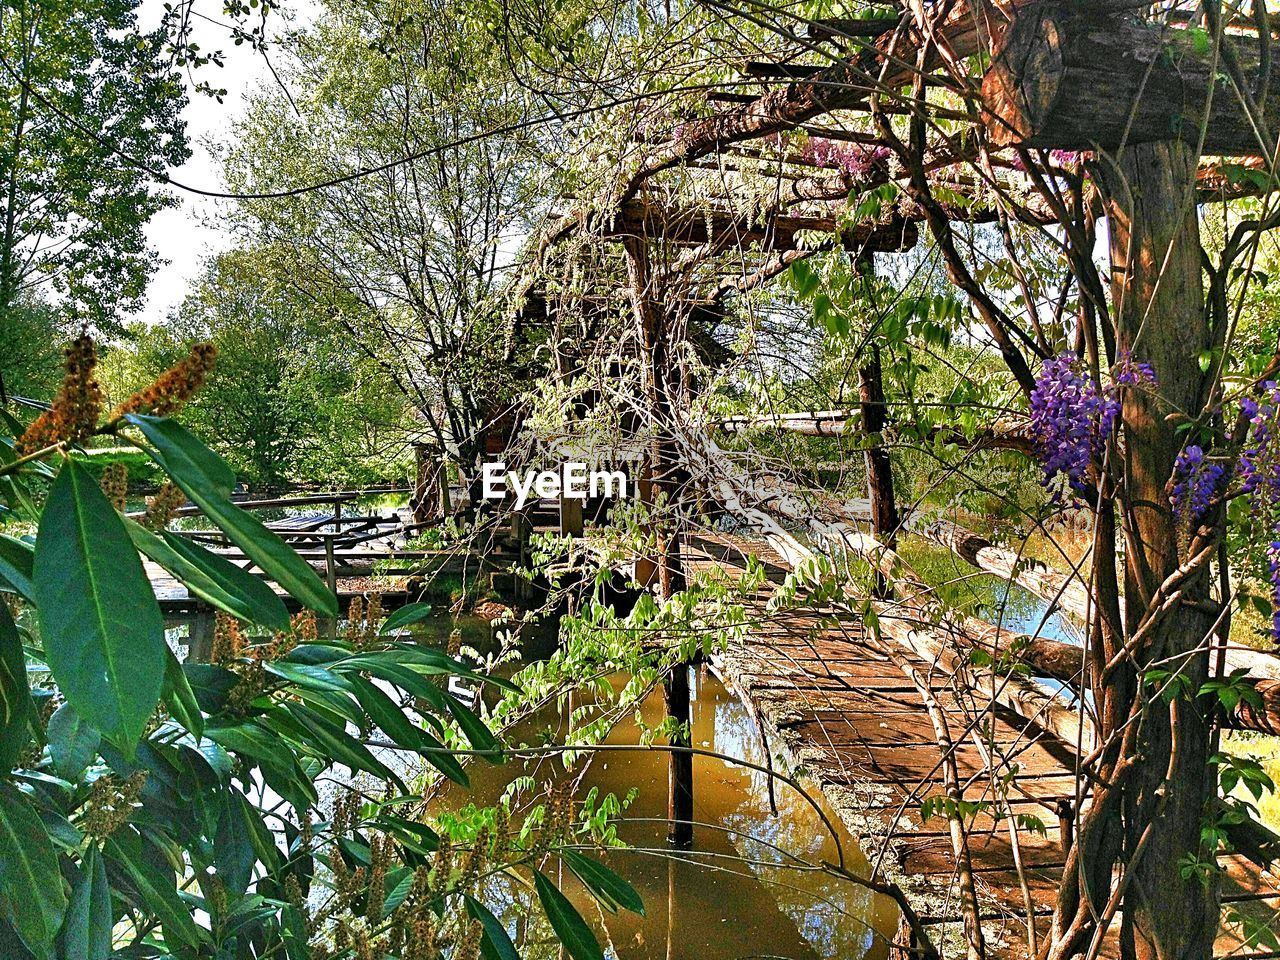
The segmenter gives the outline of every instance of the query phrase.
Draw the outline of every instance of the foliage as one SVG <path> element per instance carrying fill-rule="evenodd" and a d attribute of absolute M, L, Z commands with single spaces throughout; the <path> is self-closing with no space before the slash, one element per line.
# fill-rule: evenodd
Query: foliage
<path fill-rule="evenodd" d="M 528 115 L 530 98 L 509 83 L 503 54 L 468 5 L 457 0 L 419 0 L 393 6 L 326 4 L 312 27 L 299 33 L 285 61 L 292 97 L 266 91 L 255 99 L 228 149 L 227 178 L 239 191 L 265 193 L 300 182 L 338 181 L 325 190 L 248 200 L 240 205 L 241 220 L 258 242 L 270 247 L 276 272 L 348 333 L 348 344 L 378 365 L 419 415 L 430 436 L 468 471 L 475 467 L 488 425 L 520 391 L 520 364 L 528 352 L 510 338 L 504 283 L 516 239 L 527 227 L 546 185 L 533 171 L 536 142 L 514 131 Z M 346 177 L 361 166 L 378 168 L 377 176 Z"/>
<path fill-rule="evenodd" d="M 147 168 L 162 169 L 180 164 L 189 156 L 180 112 L 186 100 L 180 81 L 164 54 L 165 30 L 140 31 L 135 0 L 7 0 L 0 8 L 0 178 L 7 216 L 0 220 L 0 323 L 8 330 L 10 310 L 25 310 L 35 297 L 54 306 L 65 318 L 110 329 L 141 303 L 146 281 L 158 261 L 145 244 L 143 228 L 152 215 L 175 201 L 161 190 Z"/>
<path fill-rule="evenodd" d="M 0 503 L 39 529 L 34 537 L 0 539 L 0 941 L 6 957 L 58 960 L 113 954 L 183 958 L 350 957 L 414 946 L 414 957 L 434 958 L 442 945 L 512 957 L 511 942 L 476 898 L 477 884 L 490 873 L 525 870 L 574 960 L 600 957 L 600 949 L 579 915 L 541 873 L 549 856 L 559 857 L 607 908 L 642 909 L 628 883 L 573 847 L 593 833 L 563 800 L 542 827 L 511 836 L 495 828 L 474 835 L 464 856 L 427 823 L 406 816 L 420 798 L 409 794 L 392 755 L 413 756 L 463 785 L 468 779 L 454 752 L 462 745 L 495 761 L 503 749 L 482 718 L 448 691 L 451 676 L 515 691 L 514 686 L 383 626 L 376 610 L 353 612 L 342 635 L 318 629 L 316 616 L 336 620 L 338 603 L 311 568 L 258 521 L 229 501 L 236 474 L 176 421 L 142 411 L 173 408 L 187 400 L 210 351 L 201 348 L 108 416 L 96 383 L 93 345 L 82 338 L 68 350 L 67 374 L 51 410 L 25 426 L 6 413 L 0 445 Z M 170 497 L 157 497 L 144 517 L 123 516 L 116 482 L 99 484 L 70 453 L 78 441 L 105 434 L 142 451 L 242 550 L 308 610 L 291 619 L 280 597 L 238 566 L 164 529 Z M 142 559 L 160 564 L 221 613 L 210 662 L 179 662 L 170 644 Z M 317 783 L 339 767 L 384 798 L 366 803 L 359 789 L 345 789 L 322 820 Z"/>
<path fill-rule="evenodd" d="M 67 337 L 67 327 L 51 306 L 30 297 L 25 297 L 12 304 L 4 314 L 4 336 L 0 340 L 0 386 L 4 395 L 29 398 L 41 398 L 51 394 L 60 376 L 61 349 Z"/>
<path fill-rule="evenodd" d="M 318 315 L 314 305 L 285 288 L 269 273 L 265 251 L 231 251 L 215 258 L 182 304 L 162 327 L 131 326 L 128 339 L 108 356 L 107 369 L 113 392 L 124 394 L 150 381 L 185 353 L 184 344 L 201 339 L 218 347 L 219 363 L 188 408 L 184 418 L 189 428 L 221 454 L 252 487 L 272 487 L 288 482 L 360 485 L 402 475 L 406 448 L 406 409 L 382 370 L 350 349 L 345 335 Z"/>

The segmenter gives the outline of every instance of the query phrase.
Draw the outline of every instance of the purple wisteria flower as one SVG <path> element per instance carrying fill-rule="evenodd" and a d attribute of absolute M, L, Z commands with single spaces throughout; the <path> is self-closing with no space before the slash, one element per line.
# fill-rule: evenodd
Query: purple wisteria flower
<path fill-rule="evenodd" d="M 1222 465 L 1208 461 L 1202 448 L 1197 445 L 1188 445 L 1177 457 L 1174 467 L 1174 474 L 1178 481 L 1174 486 L 1170 500 L 1180 524 L 1188 530 L 1198 524 L 1209 509 L 1225 471 Z"/>
<path fill-rule="evenodd" d="M 1116 365 L 1112 383 L 1102 390 L 1074 355 L 1066 353 L 1044 361 L 1030 400 L 1032 430 L 1037 456 L 1045 473 L 1045 485 L 1049 486 L 1059 475 L 1078 493 L 1086 492 L 1089 463 L 1100 455 L 1121 408 L 1120 387 L 1155 387 L 1155 373 L 1149 363 L 1133 361 L 1127 352 L 1122 353 Z"/>
<path fill-rule="evenodd" d="M 1065 476 L 1070 486 L 1078 492 L 1084 492 L 1089 463 L 1101 450 L 1105 437 L 1102 426 L 1105 412 L 1105 402 L 1092 378 L 1085 373 L 1074 356 L 1064 354 L 1044 361 L 1030 400 L 1032 431 L 1037 456 L 1044 471 L 1046 487 L 1059 475 Z"/>
<path fill-rule="evenodd" d="M 862 177 L 872 170 L 877 163 L 885 162 L 892 153 L 888 147 L 840 143 L 824 138 L 810 138 L 805 144 L 802 150 L 802 156 L 816 166 L 841 170 L 853 177 Z"/>
<path fill-rule="evenodd" d="M 1236 466 L 1242 482 L 1242 491 L 1249 495 L 1251 511 L 1255 521 L 1268 523 L 1274 538 L 1268 549 L 1268 576 L 1271 584 L 1273 615 L 1272 634 L 1276 642 L 1280 644 L 1280 432 L 1277 428 L 1280 420 L 1280 385 L 1273 381 L 1263 382 L 1262 400 L 1247 398 L 1241 401 L 1243 412 L 1250 422 L 1249 437 Z"/>

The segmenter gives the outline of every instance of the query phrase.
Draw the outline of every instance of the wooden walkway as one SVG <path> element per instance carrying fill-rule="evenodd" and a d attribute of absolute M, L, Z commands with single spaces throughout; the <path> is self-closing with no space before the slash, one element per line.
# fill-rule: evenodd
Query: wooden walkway
<path fill-rule="evenodd" d="M 917 687 L 901 666 L 874 645 L 856 618 L 831 611 L 766 611 L 766 596 L 757 598 L 750 636 L 715 659 L 714 667 L 754 713 L 790 763 L 812 778 L 861 844 L 868 859 L 908 892 L 947 956 L 963 956 L 962 928 L 954 881 L 956 866 L 945 816 L 921 820 L 921 802 L 943 794 L 942 749 Z M 965 800 L 987 804 L 974 816 L 969 845 L 990 956 L 1020 958 L 1029 956 L 1028 914 L 1034 917 L 1037 938 L 1045 936 L 1065 857 L 1059 804 L 1075 800 L 1074 748 L 980 695 L 960 690 L 944 669 L 909 654 L 911 666 L 927 683 L 946 716 Z M 1240 857 L 1228 858 L 1224 902 L 1255 919 L 1279 928 L 1280 880 Z M 784 561 L 762 544 L 732 536 L 695 539 L 684 556 L 692 569 L 740 574 L 747 554 L 761 558 L 774 581 L 785 575 Z M 1243 946 L 1238 931 L 1223 929 L 1215 953 L 1220 957 L 1275 958 L 1280 951 Z M 1010 833 L 1011 818 L 992 816 L 1002 810 L 1043 822 L 1043 833 L 1024 825 Z M 1118 951 L 1104 943 L 1101 956 L 1116 957 Z"/>

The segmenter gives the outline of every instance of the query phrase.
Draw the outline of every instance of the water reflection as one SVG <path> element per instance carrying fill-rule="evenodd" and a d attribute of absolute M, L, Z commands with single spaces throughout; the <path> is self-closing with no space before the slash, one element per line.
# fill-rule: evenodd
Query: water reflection
<path fill-rule="evenodd" d="M 886 955 L 886 941 L 897 925 L 893 905 L 849 882 L 804 865 L 836 860 L 836 847 L 813 808 L 789 786 L 776 784 L 777 817 L 771 811 L 767 775 L 711 757 L 694 757 L 696 838 L 694 850 L 675 853 L 665 843 L 667 756 L 661 752 L 601 752 L 568 774 L 559 762 L 472 766 L 472 790 L 451 789 L 438 803 L 442 811 L 464 802 L 493 803 L 514 778 L 527 773 L 544 784 L 557 777 L 573 776 L 579 798 L 593 787 L 622 796 L 634 787 L 639 790 L 618 835 L 634 849 L 613 851 L 606 859 L 639 890 L 647 910 L 644 919 L 626 912 L 602 916 L 573 877 L 563 879 L 565 890 L 588 918 L 593 918 L 611 955 L 626 960 L 768 957 L 809 958 L 878 958 Z M 693 745 L 759 763 L 764 759 L 757 733 L 742 705 L 709 673 L 700 673 L 694 682 Z M 526 958 L 555 957 L 559 951 L 529 892 L 496 883 L 488 891 L 491 908 L 504 919 Z M 563 721 L 567 713 L 551 710 L 514 732 L 514 742 Z M 607 744 L 638 743 L 638 727 L 629 718 L 617 726 Z M 854 840 L 841 836 L 847 863 L 856 870 L 866 866 Z M 658 724 L 663 702 L 658 694 L 643 704 L 644 723 Z"/>

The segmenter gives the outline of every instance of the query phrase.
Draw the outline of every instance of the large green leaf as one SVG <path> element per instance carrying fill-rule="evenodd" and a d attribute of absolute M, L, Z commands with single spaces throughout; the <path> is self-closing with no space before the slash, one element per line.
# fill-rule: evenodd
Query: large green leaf
<path fill-rule="evenodd" d="M 383 624 L 379 632 L 383 634 L 391 633 L 402 627 L 425 619 L 432 614 L 432 605 L 425 603 L 410 603 L 402 606 L 390 615 Z"/>
<path fill-rule="evenodd" d="M 34 602 L 34 587 L 32 579 L 34 557 L 33 548 L 25 542 L 0 533 L 0 588 L 9 587 L 27 600 Z"/>
<path fill-rule="evenodd" d="M 576 909 L 545 875 L 535 869 L 533 876 L 538 897 L 555 933 L 573 960 L 604 960 L 600 945 L 592 932 Z"/>
<path fill-rule="evenodd" d="M 176 482 L 180 475 L 199 479 L 209 492 L 228 498 L 235 487 L 236 477 L 232 468 L 220 457 L 173 419 L 137 414 L 131 414 L 126 419 L 141 430 L 154 447 L 152 455 Z"/>
<path fill-rule="evenodd" d="M 615 912 L 621 907 L 644 916 L 643 901 L 632 885 L 607 866 L 574 850 L 563 848 L 560 852 L 561 858 L 602 906 L 611 912 Z"/>
<path fill-rule="evenodd" d="M 79 876 L 74 886 L 61 934 L 61 960 L 108 960 L 112 955 L 112 936 L 113 918 L 110 897 L 111 893 L 105 869 L 105 862 L 96 845 L 90 845 L 82 861 Z"/>
<path fill-rule="evenodd" d="M 204 719 L 196 695 L 182 666 L 171 649 L 166 649 L 165 679 L 163 697 L 170 714 L 198 740 L 203 735 Z"/>
<path fill-rule="evenodd" d="M 101 739 L 99 732 L 83 720 L 70 703 L 65 703 L 54 712 L 48 723 L 47 733 L 50 755 L 55 772 L 62 778 L 74 782 L 96 757 Z"/>
<path fill-rule="evenodd" d="M 316 750 L 318 755 L 341 763 L 352 769 L 365 771 L 382 780 L 390 780 L 407 793 L 407 788 L 396 774 L 375 757 L 364 745 L 348 734 L 338 725 L 326 719 L 316 711 L 300 703 L 291 702 L 284 705 L 283 709 L 286 715 L 296 722 L 302 740 Z M 279 711 L 275 711 L 268 717 L 268 722 L 278 722 L 283 719 Z"/>
<path fill-rule="evenodd" d="M 31 723 L 35 713 L 26 671 L 26 660 L 20 637 L 5 602 L 0 599 L 0 775 L 7 773 L 31 740 Z"/>
<path fill-rule="evenodd" d="M 56 478 L 40 520 L 35 557 L 35 589 L 46 661 L 62 693 L 82 717 L 116 743 L 127 754 L 131 754 L 159 700 L 163 683 L 165 642 L 163 620 L 150 584 L 123 522 L 90 474 L 74 461 L 67 461 Z"/>
<path fill-rule="evenodd" d="M 171 573 L 195 595 L 235 618 L 278 631 L 290 630 L 289 614 L 281 598 L 260 578 L 231 562 L 186 539 L 165 531 L 158 535 L 129 520 L 127 527 L 135 546 L 144 554 Z"/>
<path fill-rule="evenodd" d="M 470 895 L 464 895 L 468 912 L 474 919 L 480 922 L 483 930 L 482 953 L 484 960 L 520 960 L 517 951 L 504 926 L 484 905 Z"/>
<path fill-rule="evenodd" d="M 338 617 L 337 597 L 329 590 L 310 566 L 255 517 L 231 503 L 228 497 L 234 477 L 224 463 L 187 431 L 167 419 L 132 415 L 127 419 L 140 429 L 153 445 L 150 453 L 194 503 L 200 507 L 208 518 L 272 579 L 279 583 L 290 595 L 326 617 Z"/>
<path fill-rule="evenodd" d="M 127 872 L 142 900 L 138 906 L 158 919 L 163 926 L 165 941 L 198 947 L 205 938 L 201 929 L 194 921 L 190 907 L 179 895 L 175 876 L 169 869 L 159 866 L 154 858 L 147 856 L 142 837 L 129 826 L 112 835 L 106 842 L 105 853 Z"/>
<path fill-rule="evenodd" d="M 357 698 L 371 720 L 398 745 L 416 751 L 451 780 L 465 787 L 469 785 L 469 779 L 457 758 L 447 752 L 442 743 L 410 721 L 401 707 L 371 681 L 359 675 L 354 675 L 350 678 L 354 684 Z"/>
<path fill-rule="evenodd" d="M 13 927 L 28 949 L 38 958 L 52 958 L 55 938 L 62 923 L 67 904 L 57 860 L 47 831 L 29 800 L 11 783 L 0 781 L 0 916 Z"/>
<path fill-rule="evenodd" d="M 211 725 L 206 728 L 206 735 L 225 749 L 258 764 L 268 785 L 292 804 L 299 811 L 310 808 L 319 801 L 313 783 L 303 772 L 288 744 L 277 735 L 252 721 L 225 726 Z"/>

